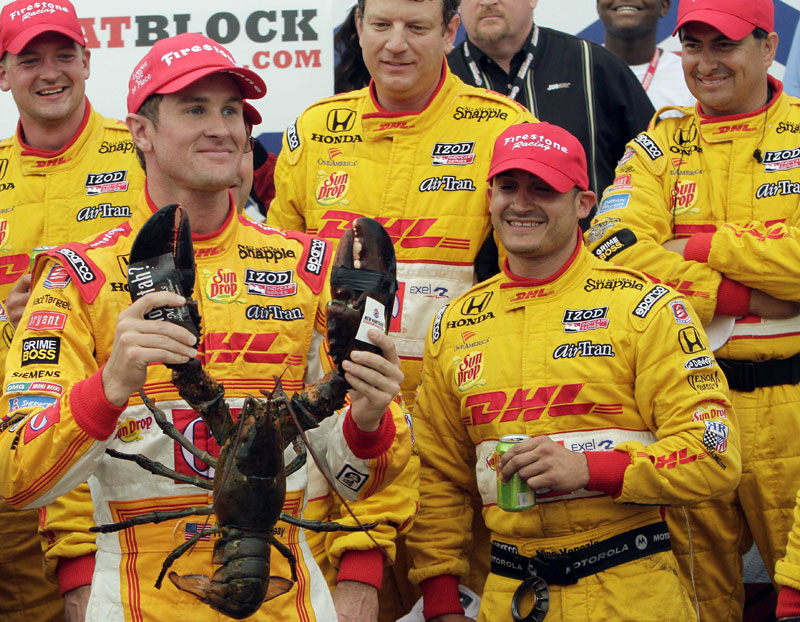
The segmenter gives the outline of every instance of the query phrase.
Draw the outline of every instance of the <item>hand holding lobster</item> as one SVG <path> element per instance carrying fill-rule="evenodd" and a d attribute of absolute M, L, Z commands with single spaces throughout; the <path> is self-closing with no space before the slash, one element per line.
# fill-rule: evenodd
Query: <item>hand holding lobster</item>
<path fill-rule="evenodd" d="M 160 307 L 180 307 L 186 303 L 183 297 L 171 292 L 162 291 L 148 294 L 137 300 L 119 315 L 111 355 L 104 368 L 102 378 L 106 399 L 115 406 L 123 406 L 129 397 L 144 386 L 148 363 L 161 362 L 168 364 L 182 364 L 197 356 L 197 351 L 194 347 L 198 339 L 189 330 L 176 324 L 145 318 L 147 314 Z"/>
<path fill-rule="evenodd" d="M 362 431 L 373 432 L 379 427 L 385 412 L 392 400 L 398 393 L 404 376 L 399 366 L 400 362 L 393 342 L 388 336 L 375 329 L 371 329 L 368 334 L 373 343 L 382 349 L 383 355 L 363 350 L 356 350 L 351 353 L 350 360 L 345 360 L 342 365 L 345 372 L 345 378 L 352 388 L 350 392 L 351 402 L 351 415 L 354 422 Z"/>

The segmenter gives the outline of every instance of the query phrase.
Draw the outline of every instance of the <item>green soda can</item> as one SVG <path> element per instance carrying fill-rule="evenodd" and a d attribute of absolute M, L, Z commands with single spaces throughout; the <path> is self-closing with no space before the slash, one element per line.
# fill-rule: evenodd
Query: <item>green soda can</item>
<path fill-rule="evenodd" d="M 41 253 L 56 247 L 52 246 L 40 246 L 35 248 L 31 251 L 30 258 L 31 256 L 30 263 L 30 267 L 32 271 L 35 261 L 36 257 Z"/>
<path fill-rule="evenodd" d="M 499 465 L 499 458 L 514 445 L 531 437 L 521 434 L 505 435 L 500 438 L 496 448 L 497 462 L 497 506 L 504 510 L 514 512 L 523 511 L 536 505 L 536 497 L 534 493 L 516 472 L 508 482 L 502 482 Z"/>

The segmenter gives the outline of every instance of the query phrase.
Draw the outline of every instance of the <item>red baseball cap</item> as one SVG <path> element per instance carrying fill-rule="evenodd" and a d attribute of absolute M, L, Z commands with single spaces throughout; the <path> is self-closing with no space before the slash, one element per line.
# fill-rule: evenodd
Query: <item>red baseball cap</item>
<path fill-rule="evenodd" d="M 70 38 L 82 46 L 86 46 L 85 38 L 74 8 L 69 0 L 54 0 L 47 2 L 30 2 L 30 0 L 17 0 L 4 6 L 0 12 L 0 56 L 7 51 L 13 54 L 19 54 L 33 38 L 45 32 L 58 32 Z"/>
<path fill-rule="evenodd" d="M 209 75 L 220 72 L 229 73 L 239 84 L 243 98 L 258 99 L 266 95 L 266 86 L 262 78 L 252 70 L 237 66 L 233 56 L 222 45 L 203 35 L 196 33 L 185 33 L 157 41 L 135 68 L 130 78 L 127 102 L 128 112 L 136 113 L 147 98 L 154 94 L 169 94 L 174 93 Z"/>
<path fill-rule="evenodd" d="M 758 26 L 770 34 L 774 29 L 774 7 L 773 0 L 681 0 L 678 9 L 677 24 L 673 32 L 674 36 L 687 22 L 699 22 L 707 24 L 715 28 L 731 40 L 742 40 Z"/>
<path fill-rule="evenodd" d="M 509 127 L 496 140 L 488 177 L 488 181 L 498 174 L 513 169 L 521 169 L 539 177 L 560 193 L 564 193 L 575 187 L 585 191 L 589 188 L 586 157 L 582 144 L 570 133 L 561 127 L 544 122 L 538 123 L 526 123 Z"/>

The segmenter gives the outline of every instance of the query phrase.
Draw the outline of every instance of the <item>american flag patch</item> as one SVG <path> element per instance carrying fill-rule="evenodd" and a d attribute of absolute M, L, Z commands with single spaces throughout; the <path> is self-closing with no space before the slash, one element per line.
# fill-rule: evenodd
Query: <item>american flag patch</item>
<path fill-rule="evenodd" d="M 724 453 L 727 448 L 727 443 L 729 430 L 728 426 L 724 423 L 716 421 L 705 421 L 705 431 L 703 437 L 703 442 L 706 447 L 714 450 L 719 453 Z"/>
<path fill-rule="evenodd" d="M 207 523 L 198 524 L 200 523 L 186 523 L 185 528 L 184 539 L 187 541 L 202 531 L 211 531 L 215 526 Z M 199 541 L 211 541 L 211 534 L 209 533 L 199 538 Z"/>

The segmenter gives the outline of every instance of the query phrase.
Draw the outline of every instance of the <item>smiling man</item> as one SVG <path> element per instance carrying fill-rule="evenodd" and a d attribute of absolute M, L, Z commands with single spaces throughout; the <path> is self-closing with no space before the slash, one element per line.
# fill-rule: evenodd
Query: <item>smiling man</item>
<path fill-rule="evenodd" d="M 359 0 L 356 23 L 365 62 L 372 78 L 369 87 L 325 99 L 307 109 L 288 129 L 275 171 L 276 196 L 266 216 L 269 225 L 312 233 L 336 243 L 349 223 L 360 215 L 375 217 L 386 226 L 395 244 L 400 285 L 390 330 L 401 358 L 404 373 L 403 396 L 410 413 L 420 374 L 426 327 L 441 305 L 471 287 L 480 274 L 497 272 L 497 252 L 492 240 L 484 190 L 493 141 L 507 126 L 533 119 L 525 108 L 503 96 L 466 85 L 449 71 L 444 56 L 451 49 L 457 30 L 459 0 Z M 386 502 L 373 500 L 375 508 L 363 508 L 363 520 L 381 520 L 377 540 L 392 553 L 397 535 L 410 529 L 416 501 L 416 471 L 405 478 L 406 488 L 385 492 Z M 347 550 L 338 578 L 349 576 L 352 563 L 371 565 L 374 587 L 381 585 L 383 558 L 374 546 L 369 550 L 349 534 L 328 536 L 328 549 L 337 555 Z M 387 586 L 380 604 L 381 620 L 394 620 L 407 612 L 417 599 L 406 579 L 406 568 L 394 567 L 400 587 Z M 371 608 L 352 608 L 352 615 L 339 620 L 365 622 L 377 616 L 378 602 L 370 597 Z M 337 588 L 334 598 L 348 598 Z"/>
<path fill-rule="evenodd" d="M 512 607 L 518 608 L 514 619 L 580 622 L 620 620 L 688 622 L 695 619 L 688 595 L 680 584 L 660 506 L 692 503 L 732 490 L 740 478 L 738 435 L 727 415 L 728 403 L 723 387 L 692 385 L 693 369 L 701 364 L 718 373 L 701 326 L 693 321 L 685 297 L 662 285 L 653 286 L 642 273 L 603 263 L 585 250 L 577 223 L 596 202 L 588 186 L 586 158 L 578 140 L 558 126 L 542 123 L 512 126 L 496 140 L 488 193 L 493 226 L 508 254 L 503 273 L 471 289 L 438 313 L 429 332 L 415 414 L 415 433 L 421 459 L 419 516 L 408 540 L 414 564 L 411 579 L 422 584 L 425 619 L 431 622 L 465 622 L 456 587 L 468 569 L 466 561 L 471 539 L 470 494 L 481 493 L 484 520 L 492 536 L 491 572 L 486 579 L 478 622 L 511 620 Z M 516 473 L 537 497 L 508 494 L 503 502 L 500 486 Z M 466 340 L 461 326 L 477 309 L 484 319 Z M 495 449 L 507 435 L 517 435 L 518 442 L 500 458 Z M 679 456 L 692 457 L 679 469 L 660 468 Z M 679 345 L 687 336 L 699 346 L 689 354 Z M 709 451 L 716 451 L 714 460 L 695 460 Z M 511 501 L 512 512 L 499 507 Z M 712 436 L 717 449 L 708 450 Z"/>
<path fill-rule="evenodd" d="M 657 47 L 657 30 L 659 20 L 667 14 L 670 8 L 671 0 L 597 0 L 597 11 L 605 29 L 604 44 L 606 48 L 621 57 L 629 66 L 641 83 L 646 93 L 657 110 L 667 105 L 692 105 L 695 101 L 684 80 L 680 56 Z"/>
<path fill-rule="evenodd" d="M 231 557 L 227 571 L 242 580 L 208 589 L 208 600 L 229 599 L 229 612 L 260 576 L 275 589 L 250 620 L 327 622 L 337 618 L 331 595 L 307 545 L 304 529 L 275 529 L 249 517 L 240 502 L 230 501 L 231 522 L 245 515 L 228 539 L 202 531 L 217 526 L 215 514 L 196 510 L 212 501 L 209 489 L 194 483 L 214 478 L 213 468 L 189 455 L 155 424 L 138 391 L 144 388 L 177 431 L 216 453 L 208 428 L 175 388 L 168 365 L 203 364 L 208 375 L 225 385 L 225 403 L 237 414 L 247 398 L 272 389 L 279 374 L 286 390 L 302 390 L 308 363 L 319 368 L 318 345 L 324 333 L 332 254 L 330 245 L 306 235 L 279 231 L 237 216 L 231 191 L 248 141 L 243 98 L 262 98 L 267 89 L 258 74 L 237 64 L 219 43 L 194 32 L 157 41 L 135 68 L 129 82 L 127 124 L 147 172 L 146 187 L 133 206 L 132 222 L 68 247 L 46 251 L 36 262 L 33 295 L 21 322 L 25 332 L 14 341 L 6 364 L 10 379 L 42 377 L 58 379 L 44 384 L 54 398 L 48 408 L 41 402 L 20 407 L 35 389 L 29 382 L 9 382 L 0 410 L 5 416 L 0 441 L 0 493 L 16 506 L 36 507 L 89 477 L 95 517 L 105 524 L 154 510 L 188 510 L 185 515 L 100 535 L 85 620 L 92 622 L 169 619 L 216 622 L 225 617 L 170 583 L 158 590 L 153 586 L 168 552 L 196 536 L 191 552 L 174 561 L 178 573 L 212 576 L 216 559 Z M 392 341 L 378 330 L 368 335 L 386 356 L 356 350 L 344 364 L 351 405 L 309 432 L 309 441 L 330 471 L 359 474 L 361 486 L 346 488 L 329 472 L 333 485 L 352 501 L 381 488 L 406 466 L 411 450 L 410 433 L 395 399 L 402 376 Z M 202 319 L 202 342 L 185 327 L 147 317 L 154 308 L 184 306 L 184 298 L 173 292 L 153 291 L 131 304 L 126 267 L 135 237 L 159 206 L 182 203 L 191 225 L 196 309 Z M 332 493 L 320 471 L 304 463 L 274 490 L 286 513 L 302 518 L 310 499 Z M 173 477 L 159 478 L 105 453 L 108 447 L 154 459 L 174 470 Z M 245 286 L 280 273 L 290 280 L 281 291 Z M 269 566 L 257 547 L 267 539 L 274 547 Z M 31 319 L 39 317 L 60 319 L 42 326 Z M 292 444 L 285 454 L 286 464 L 297 456 Z M 28 358 L 32 341 L 39 356 Z M 86 506 L 69 507 L 78 516 Z"/>
<path fill-rule="evenodd" d="M 682 43 L 682 61 L 686 84 L 699 102 L 695 108 L 680 108 L 681 116 L 656 123 L 632 141 L 617 170 L 616 182 L 605 194 L 586 241 L 598 257 L 645 271 L 660 282 L 673 284 L 689 298 L 697 318 L 706 326 L 714 320 L 715 352 L 732 391 L 732 399 L 742 431 L 744 474 L 738 492 L 705 504 L 668 511 L 673 541 L 686 587 L 696 586 L 702 619 L 741 620 L 742 612 L 741 554 L 756 543 L 769 573 L 785 550 L 800 469 L 800 420 L 795 414 L 800 395 L 800 239 L 798 201 L 800 190 L 800 102 L 783 94 L 782 84 L 767 73 L 778 46 L 772 0 L 681 0 L 677 25 Z"/>
<path fill-rule="evenodd" d="M 85 94 L 85 83 L 90 73 L 90 58 L 78 19 L 70 0 L 36 3 L 21 0 L 5 5 L 0 15 L 0 90 L 11 93 L 20 115 L 16 134 L 0 143 L 0 351 L 0 370 L 29 293 L 29 267 L 34 249 L 74 241 L 129 220 L 133 203 L 143 184 L 143 176 L 136 162 L 132 140 L 124 124 L 102 116 L 92 109 Z M 13 622 L 60 620 L 64 617 L 58 592 L 42 578 L 42 554 L 37 533 L 38 519 L 35 511 L 12 512 L 5 501 L 0 501 L 0 576 L 8 578 L 0 583 L 0 618 Z M 75 569 L 89 565 L 95 548 L 92 534 L 65 533 L 61 529 L 61 502 L 42 510 L 43 532 L 46 538 L 48 576 L 59 581 L 60 591 L 67 596 L 67 619 L 71 621 L 85 575 Z M 43 403 L 53 398 L 44 394 L 37 399 Z"/>

